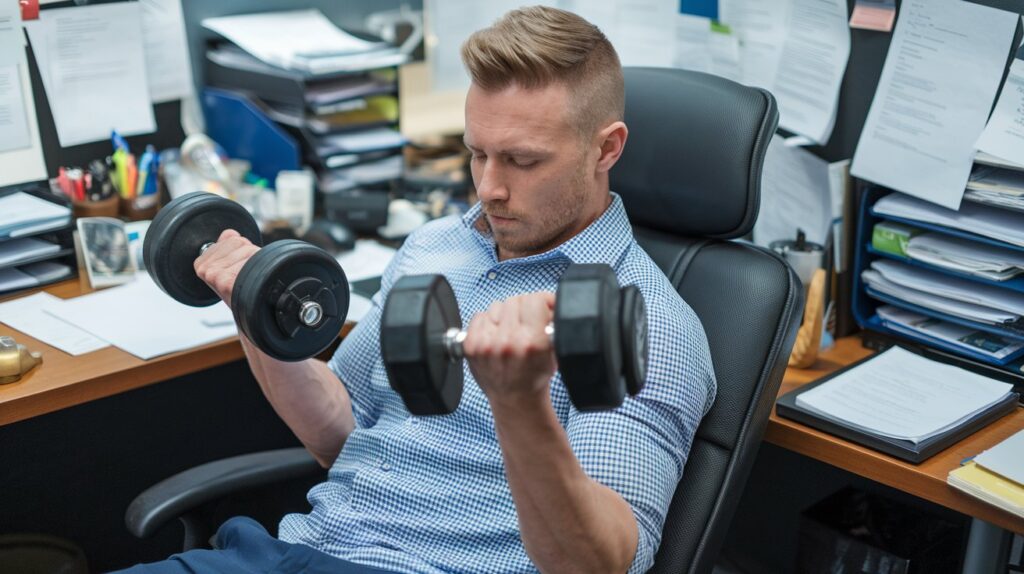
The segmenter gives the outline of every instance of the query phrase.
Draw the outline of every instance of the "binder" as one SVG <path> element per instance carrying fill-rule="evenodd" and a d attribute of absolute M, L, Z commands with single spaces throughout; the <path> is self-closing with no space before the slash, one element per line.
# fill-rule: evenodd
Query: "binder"
<path fill-rule="evenodd" d="M 912 463 L 918 464 L 1007 414 L 1013 413 L 1021 396 L 1016 393 L 1010 393 L 1005 398 L 974 418 L 957 427 L 918 443 L 876 435 L 848 426 L 840 420 L 825 418 L 805 410 L 796 404 L 796 399 L 802 393 L 808 391 L 871 359 L 867 357 L 812 383 L 807 384 L 784 395 L 777 400 L 776 411 L 779 416 L 791 419 L 811 427 Z"/>

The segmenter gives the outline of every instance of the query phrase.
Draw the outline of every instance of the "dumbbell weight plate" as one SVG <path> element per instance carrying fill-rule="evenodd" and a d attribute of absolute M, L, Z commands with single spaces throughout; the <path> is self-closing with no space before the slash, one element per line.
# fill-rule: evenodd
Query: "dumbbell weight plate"
<path fill-rule="evenodd" d="M 349 305 L 349 288 L 344 272 L 335 259 L 324 251 L 306 242 L 295 240 L 282 240 L 271 244 L 255 253 L 246 263 L 237 276 L 232 294 L 232 309 L 236 322 L 244 334 L 258 347 L 270 356 L 283 361 L 298 361 L 315 356 L 330 346 L 337 338 L 346 318 Z M 319 303 L 323 311 L 323 318 L 314 326 L 305 326 L 299 322 L 301 303 L 308 300 Z"/>
<path fill-rule="evenodd" d="M 259 228 L 252 216 L 238 203 L 207 192 L 194 192 L 175 199 L 157 213 L 147 231 L 143 247 L 143 257 L 148 273 L 162 290 L 181 303 L 192 306 L 209 306 L 221 300 L 194 272 L 194 261 L 199 257 L 203 244 L 217 241 L 223 230 L 232 228 L 258 246 L 262 244 Z"/>
<path fill-rule="evenodd" d="M 623 366 L 620 324 L 620 289 L 614 271 L 605 264 L 576 264 L 569 267 L 560 279 L 556 295 L 554 327 L 554 345 L 560 373 L 573 403 L 579 410 L 587 411 L 612 409 L 621 405 L 625 395 L 625 385 L 621 375 Z"/>
<path fill-rule="evenodd" d="M 637 395 L 643 388 L 646 378 L 648 354 L 648 331 L 647 316 L 645 302 L 639 288 L 634 285 L 630 285 L 622 288 L 622 298 L 620 318 L 620 339 L 622 343 L 623 374 L 627 392 L 632 396 Z"/>
<path fill-rule="evenodd" d="M 451 413 L 459 406 L 463 388 L 463 361 L 450 361 L 443 343 L 444 333 L 452 328 L 461 328 L 461 320 L 456 298 L 450 285 L 444 277 L 439 275 L 414 275 L 401 277 L 393 286 L 386 300 L 382 315 L 380 336 L 382 357 L 391 386 L 402 398 L 408 410 L 415 415 L 434 415 Z"/>

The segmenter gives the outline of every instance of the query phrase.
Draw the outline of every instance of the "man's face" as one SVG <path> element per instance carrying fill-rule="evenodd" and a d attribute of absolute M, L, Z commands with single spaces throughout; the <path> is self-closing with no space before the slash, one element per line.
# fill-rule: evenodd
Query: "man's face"
<path fill-rule="evenodd" d="M 483 90 L 474 84 L 467 95 L 465 142 L 472 153 L 471 167 L 474 183 L 501 260 L 537 254 L 554 248 L 578 233 L 603 213 L 608 203 L 607 192 L 600 189 L 594 172 L 599 149 L 585 142 L 570 123 L 569 94 L 565 86 L 557 85 L 527 90 L 515 85 L 498 92 Z"/>

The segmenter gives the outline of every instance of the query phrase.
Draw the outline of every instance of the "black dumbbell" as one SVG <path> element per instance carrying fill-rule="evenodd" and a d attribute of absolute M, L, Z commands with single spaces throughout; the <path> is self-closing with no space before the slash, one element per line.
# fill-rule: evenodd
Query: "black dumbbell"
<path fill-rule="evenodd" d="M 244 264 L 237 277 L 232 291 L 231 308 L 240 330 L 262 351 L 279 360 L 296 361 L 318 355 L 335 341 L 344 323 L 349 304 L 349 287 L 344 272 L 333 256 L 308 243 L 296 240 L 282 240 L 260 249 Z M 262 238 L 256 221 L 239 203 L 209 193 L 195 192 L 177 198 L 158 212 L 147 231 L 143 247 L 143 256 L 148 272 L 158 286 L 175 300 L 190 306 L 208 306 L 220 301 L 219 297 L 194 271 L 194 261 L 208 248 L 214 244 L 224 230 L 233 229 L 256 245 L 262 246 Z"/>
<path fill-rule="evenodd" d="M 646 307 L 639 289 L 633 285 L 620 288 L 613 270 L 604 264 L 571 265 L 560 279 L 557 290 L 554 321 L 545 330 L 553 339 L 559 370 L 574 405 L 581 410 L 603 410 L 619 407 L 627 391 L 631 396 L 639 393 L 645 380 L 648 345 Z M 391 385 L 399 394 L 410 412 L 417 415 L 447 414 L 457 409 L 463 389 L 462 343 L 465 338 L 457 302 L 449 283 L 442 275 L 413 275 L 400 278 L 389 292 L 383 311 L 380 337 L 383 362 Z"/>

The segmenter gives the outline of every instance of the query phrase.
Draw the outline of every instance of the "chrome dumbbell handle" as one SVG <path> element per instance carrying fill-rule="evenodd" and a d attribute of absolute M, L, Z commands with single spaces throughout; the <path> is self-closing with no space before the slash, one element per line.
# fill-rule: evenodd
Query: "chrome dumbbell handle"
<path fill-rule="evenodd" d="M 463 344 L 467 336 L 467 331 L 456 328 L 450 328 L 445 333 L 443 337 L 443 343 L 446 354 L 450 361 L 457 362 L 464 359 L 464 355 Z M 544 332 L 549 338 L 553 339 L 555 330 L 553 323 L 549 323 L 544 327 Z"/>

